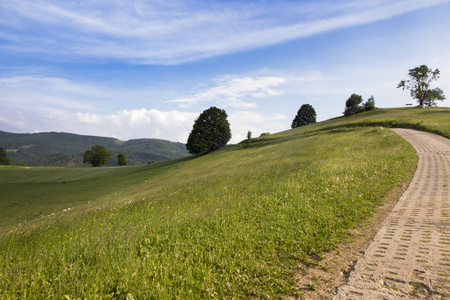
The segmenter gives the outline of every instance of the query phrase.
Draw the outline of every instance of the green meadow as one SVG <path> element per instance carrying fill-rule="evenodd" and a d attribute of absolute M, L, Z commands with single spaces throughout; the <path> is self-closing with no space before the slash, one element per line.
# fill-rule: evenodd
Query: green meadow
<path fill-rule="evenodd" d="M 411 127 L 450 136 L 450 109 L 446 108 L 409 109 L 382 109 L 346 118 L 338 118 L 251 140 L 249 148 L 240 144 L 227 147 L 207 155 L 144 166 L 108 168 L 38 168 L 0 167 L 0 295 L 5 299 L 214 299 L 251 298 L 277 298 L 293 293 L 295 266 L 313 257 L 317 258 L 346 240 L 351 234 L 349 229 L 358 227 L 373 214 L 389 192 L 412 178 L 418 160 L 413 147 L 386 127 Z"/>

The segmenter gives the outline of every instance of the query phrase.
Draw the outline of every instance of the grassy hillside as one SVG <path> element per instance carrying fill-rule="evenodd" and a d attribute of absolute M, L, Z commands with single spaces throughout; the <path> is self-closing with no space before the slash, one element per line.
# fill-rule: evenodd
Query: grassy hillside
<path fill-rule="evenodd" d="M 67 201 L 51 216 L 34 219 L 13 228 L 14 219 L 5 223 L 0 241 L 0 290 L 6 298 L 18 299 L 67 298 L 109 299 L 226 298 L 271 298 L 292 292 L 294 266 L 312 256 L 320 256 L 350 235 L 348 229 L 356 227 L 373 213 L 389 191 L 412 177 L 417 158 L 411 145 L 389 130 L 378 126 L 381 120 L 395 120 L 396 113 L 407 123 L 420 122 L 447 132 L 450 127 L 449 109 L 411 110 L 392 110 L 336 119 L 253 140 L 248 149 L 238 144 L 198 158 L 191 158 L 144 167 L 84 169 L 0 168 L 1 190 L 10 188 L 7 199 L 2 196 L 1 203 L 23 201 L 23 208 L 49 212 L 60 201 Z M 22 195 L 30 188 L 45 194 L 33 202 L 35 192 L 29 193 L 27 202 Z M 7 205 L 0 210 L 3 218 L 6 213 Z M 71 211 L 57 211 L 62 208 L 72 207 Z M 368 127 L 370 122 L 377 126 Z"/>
<path fill-rule="evenodd" d="M 140 165 L 145 164 L 149 161 L 162 161 L 184 157 L 189 155 L 184 144 L 155 139 L 137 139 L 126 141 L 122 141 L 113 138 L 79 135 L 67 133 L 59 133 L 53 132 L 47 133 L 25 134 L 15 134 L 0 131 L 0 146 L 4 148 L 13 162 L 13 164 L 20 164 L 24 163 L 28 166 L 82 166 L 83 154 L 93 146 L 98 144 L 103 146 L 113 153 L 113 158 L 110 165 L 117 165 L 116 159 L 119 153 L 124 153 L 127 157 L 130 165 Z"/>
<path fill-rule="evenodd" d="M 329 121 L 337 128 L 341 126 L 345 127 L 354 126 L 381 126 L 389 128 L 410 128 L 435 133 L 450 138 L 450 108 L 440 107 L 422 109 L 416 107 L 412 108 L 378 109 L 367 113 L 354 115 L 349 117 L 340 117 Z"/>
<path fill-rule="evenodd" d="M 150 166 L 95 168 L 74 168 L 40 167 L 25 168 L 21 167 L 0 167 L 0 186 L 1 194 L 0 209 L 1 213 L 0 228 L 11 226 L 26 222 L 81 205 L 92 203 L 103 199 L 111 193 L 131 188 L 136 184 L 140 183 L 166 170 L 164 162 Z M 171 161 L 170 165 L 175 162 Z"/>

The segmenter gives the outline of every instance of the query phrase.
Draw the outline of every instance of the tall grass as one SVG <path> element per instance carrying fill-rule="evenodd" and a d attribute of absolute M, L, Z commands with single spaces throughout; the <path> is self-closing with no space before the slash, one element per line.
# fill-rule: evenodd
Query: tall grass
<path fill-rule="evenodd" d="M 237 145 L 194 159 L 181 161 L 155 168 L 146 180 L 139 179 L 133 187 L 118 189 L 117 193 L 111 193 L 95 203 L 80 205 L 68 212 L 60 213 L 12 229 L 0 239 L 0 289 L 4 298 L 21 299 L 65 298 L 112 299 L 178 299 L 268 298 L 288 293 L 292 287 L 293 266 L 313 255 L 318 256 L 331 249 L 348 235 L 348 230 L 372 214 L 383 198 L 393 187 L 410 178 L 416 161 L 414 149 L 397 135 L 384 128 L 359 128 L 317 131 L 318 127 L 308 127 L 290 131 L 255 140 L 248 149 Z"/>

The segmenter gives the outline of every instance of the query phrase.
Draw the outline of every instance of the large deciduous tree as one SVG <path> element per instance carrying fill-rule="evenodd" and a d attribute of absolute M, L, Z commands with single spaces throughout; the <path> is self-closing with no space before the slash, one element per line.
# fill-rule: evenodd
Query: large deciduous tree
<path fill-rule="evenodd" d="M 436 100 L 444 100 L 445 96 L 442 90 L 437 87 L 433 89 L 430 88 L 431 83 L 439 78 L 440 74 L 439 69 L 432 70 L 426 65 L 421 65 L 421 66 L 411 69 L 408 72 L 410 79 L 406 80 L 402 80 L 398 85 L 397 88 L 407 89 L 410 90 L 410 94 L 413 99 L 416 99 L 420 107 L 431 106 L 436 106 Z"/>
<path fill-rule="evenodd" d="M 187 149 L 190 153 L 195 155 L 208 153 L 225 146 L 231 138 L 231 134 L 230 125 L 227 119 L 227 113 L 222 109 L 215 107 L 211 107 L 201 113 L 199 117 L 195 120 L 192 131 L 190 133 L 186 146 Z"/>
<path fill-rule="evenodd" d="M 111 152 L 107 151 L 105 147 L 100 145 L 94 145 L 90 150 L 86 151 L 83 159 L 83 163 L 88 163 L 92 165 L 94 167 L 99 167 L 102 165 L 106 164 L 110 161 L 112 154 Z"/>
<path fill-rule="evenodd" d="M 316 112 L 313 107 L 309 104 L 303 104 L 298 111 L 297 114 L 293 120 L 291 126 L 291 128 L 296 128 L 302 126 L 307 125 L 311 123 L 316 123 Z"/>

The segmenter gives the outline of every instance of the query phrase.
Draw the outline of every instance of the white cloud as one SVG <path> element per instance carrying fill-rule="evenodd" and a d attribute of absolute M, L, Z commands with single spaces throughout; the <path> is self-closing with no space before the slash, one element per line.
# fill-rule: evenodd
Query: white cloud
<path fill-rule="evenodd" d="M 176 64 L 213 56 L 258 48 L 334 30 L 375 22 L 448 1 L 449 0 L 373 0 L 351 1 L 313 1 L 309 2 L 291 1 L 228 2 L 224 1 L 211 2 L 195 1 L 141 1 L 143 0 L 95 2 L 90 1 L 22 0 L 22 1 L 0 1 L 0 37 L 4 39 L 0 48 L 23 52 L 45 53 L 65 57 L 90 57 L 102 59 L 118 59 L 147 64 Z"/>
<path fill-rule="evenodd" d="M 100 117 L 94 114 L 88 113 L 81 113 L 79 112 L 75 114 L 79 122 L 83 123 L 92 124 L 100 124 L 102 120 L 101 119 Z"/>
<path fill-rule="evenodd" d="M 23 132 L 61 131 L 84 134 L 112 136 L 123 139 L 143 137 L 151 137 L 178 141 L 182 141 L 186 139 L 196 114 L 173 111 L 166 112 L 154 109 L 129 109 L 115 110 L 124 105 L 130 104 L 122 99 L 131 99 L 135 102 L 148 102 L 149 92 L 145 90 L 131 91 L 123 90 L 117 87 L 97 86 L 73 81 L 62 78 L 26 76 L 18 77 L 0 78 L 0 129 L 9 131 Z"/>
<path fill-rule="evenodd" d="M 134 103 L 143 101 L 132 96 L 148 98 L 147 92 L 137 90 L 130 92 L 116 87 L 100 86 L 71 81 L 63 78 L 23 76 L 19 77 L 0 78 L 0 129 L 15 132 L 31 132 L 60 131 L 92 135 L 111 136 L 126 140 L 134 138 L 150 137 L 185 142 L 200 111 L 186 112 L 179 110 L 161 110 L 162 103 L 153 102 L 156 109 L 141 108 L 137 109 L 115 109 L 119 105 L 130 105 L 122 99 L 132 99 Z M 195 94 L 185 104 L 191 105 L 208 101 L 213 105 L 227 108 L 233 132 L 233 142 L 239 142 L 242 135 L 250 129 L 256 132 L 260 129 L 273 132 L 279 128 L 275 123 L 284 117 L 274 114 L 266 116 L 253 112 L 240 110 L 250 108 L 254 109 L 255 104 L 248 100 L 257 98 L 278 96 L 284 92 L 276 88 L 286 82 L 285 78 L 272 76 L 256 77 L 228 75 L 212 79 L 213 86 Z"/>
<path fill-rule="evenodd" d="M 96 131 L 107 132 L 109 136 L 114 136 L 124 140 L 135 138 L 149 137 L 169 140 L 174 141 L 179 141 L 185 143 L 195 119 L 199 115 L 195 113 L 184 112 L 173 110 L 166 112 L 154 109 L 148 110 L 143 108 L 135 110 L 124 110 L 116 112 L 112 114 L 98 115 L 87 113 L 76 113 L 75 116 L 78 122 L 89 127 L 97 127 Z"/>
<path fill-rule="evenodd" d="M 271 76 L 261 77 L 247 77 L 229 76 L 231 75 L 214 79 L 215 86 L 188 97 L 170 100 L 167 102 L 177 103 L 182 107 L 188 107 L 201 102 L 218 102 L 225 107 L 250 108 L 256 107 L 256 103 L 245 100 L 251 98 L 259 98 L 282 95 L 283 91 L 273 89 L 287 82 L 284 78 Z"/>

